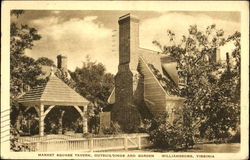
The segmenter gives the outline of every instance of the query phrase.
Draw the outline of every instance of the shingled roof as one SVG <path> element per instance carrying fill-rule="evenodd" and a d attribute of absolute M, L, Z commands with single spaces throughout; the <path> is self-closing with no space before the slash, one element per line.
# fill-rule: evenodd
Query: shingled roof
<path fill-rule="evenodd" d="M 141 59 L 142 58 L 145 63 L 151 70 L 155 77 L 159 82 L 159 83 L 163 88 L 167 94 L 168 97 L 179 96 L 178 79 L 178 72 L 176 68 L 177 64 L 175 60 L 169 56 L 164 55 L 160 55 L 158 52 L 151 50 L 143 48 L 138 48 L 139 54 Z M 107 100 L 109 104 L 114 104 L 115 102 L 115 87 L 111 93 L 111 94 Z M 139 65 L 139 60 L 138 63 Z"/>
<path fill-rule="evenodd" d="M 155 68 L 157 68 L 158 71 L 162 74 L 163 74 L 161 59 L 161 55 L 158 52 L 151 50 L 143 48 L 139 48 L 139 52 L 141 57 L 143 58 L 146 63 L 150 63 L 154 64 Z"/>
<path fill-rule="evenodd" d="M 89 101 L 84 98 L 66 84 L 60 79 L 56 76 L 52 74 L 49 78 L 48 82 L 42 86 L 37 87 L 32 89 L 24 95 L 23 96 L 19 98 L 18 102 L 27 105 L 43 104 L 46 105 L 59 105 L 70 106 L 74 105 L 81 106 L 85 106 L 89 104 Z"/>

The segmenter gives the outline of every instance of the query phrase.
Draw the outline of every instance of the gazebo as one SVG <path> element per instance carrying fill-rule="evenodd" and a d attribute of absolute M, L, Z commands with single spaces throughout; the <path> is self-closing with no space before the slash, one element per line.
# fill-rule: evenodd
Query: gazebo
<path fill-rule="evenodd" d="M 90 102 L 84 98 L 76 92 L 66 84 L 60 79 L 52 73 L 51 74 L 49 78 L 49 79 L 45 85 L 34 88 L 21 97 L 19 98 L 18 102 L 22 104 L 27 107 L 24 111 L 28 111 L 31 107 L 34 107 L 39 117 L 39 134 L 40 136 L 44 136 L 44 120 L 47 114 L 56 106 L 72 106 L 78 111 L 82 118 L 83 122 L 83 133 L 87 133 L 88 132 L 87 123 L 87 106 Z"/>

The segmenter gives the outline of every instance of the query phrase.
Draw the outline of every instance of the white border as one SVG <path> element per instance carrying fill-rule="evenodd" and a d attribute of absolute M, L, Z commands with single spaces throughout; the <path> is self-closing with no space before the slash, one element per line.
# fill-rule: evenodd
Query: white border
<path fill-rule="evenodd" d="M 10 9 L 37 10 L 141 10 L 148 11 L 146 10 L 169 11 L 237 11 L 241 12 L 241 27 L 242 43 L 241 66 L 242 70 L 241 75 L 241 151 L 238 153 L 229 153 L 225 154 L 217 153 L 208 153 L 205 155 L 214 155 L 216 159 L 247 159 L 248 155 L 248 145 L 249 141 L 248 132 L 249 106 L 248 108 L 249 100 L 249 61 L 249 10 L 247 1 L 195 1 L 166 1 L 168 2 L 160 1 L 155 2 L 151 1 L 93 1 L 89 2 L 71 1 L 70 2 L 64 1 L 4 1 L 2 4 L 1 25 L 2 23 L 1 52 L 1 112 L 9 108 L 9 63 L 9 46 L 10 38 L 9 40 Z M 85 157 L 39 157 L 38 152 L 34 153 L 28 152 L 30 153 L 9 152 L 9 143 L 7 142 L 1 144 L 1 158 L 8 159 L 6 158 L 17 159 L 47 159 L 52 158 L 56 159 L 60 158 L 67 159 L 82 159 Z M 190 159 L 196 159 L 196 153 L 167 153 L 171 155 L 191 154 L 195 157 Z M 161 156 L 162 153 L 154 153 L 154 159 L 163 159 Z M 115 152 L 115 154 L 129 154 L 126 152 Z M 100 159 L 100 157 L 93 157 L 89 159 Z M 135 159 L 151 159 L 153 158 L 137 158 Z M 105 152 L 103 154 L 109 154 L 112 152 Z M 107 158 L 101 157 L 101 159 L 111 159 Z M 102 155 L 102 151 L 97 153 Z M 137 155 L 142 153 L 132 153 Z M 188 159 L 190 158 L 180 158 L 183 159 Z M 121 159 L 119 158 L 112 158 L 115 159 Z M 61 153 L 67 153 L 66 151 Z M 198 154 L 204 154 L 203 152 Z M 172 159 L 170 158 L 164 158 L 167 159 Z M 171 158 L 174 159 L 179 159 L 177 158 Z M 121 158 L 125 159 L 129 158 Z"/>

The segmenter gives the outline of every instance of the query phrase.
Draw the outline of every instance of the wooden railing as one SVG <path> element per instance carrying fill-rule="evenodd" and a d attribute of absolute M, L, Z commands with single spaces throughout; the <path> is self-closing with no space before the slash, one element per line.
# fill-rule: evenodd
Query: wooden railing
<path fill-rule="evenodd" d="M 74 134 L 68 135 L 62 134 L 64 135 L 60 134 L 49 134 L 51 135 L 39 136 L 40 135 L 34 136 L 23 136 L 19 137 L 19 142 L 38 142 L 43 141 L 58 140 L 67 140 L 72 139 L 81 138 L 84 136 L 81 134 Z"/>
<path fill-rule="evenodd" d="M 146 134 L 123 134 L 125 135 L 113 136 L 106 137 L 92 138 L 76 138 L 62 139 L 58 139 L 58 137 L 55 138 L 57 139 L 47 139 L 43 137 L 38 141 L 30 141 L 32 140 L 27 141 L 24 139 L 20 138 L 20 143 L 25 144 L 30 146 L 30 151 L 36 151 L 43 152 L 50 151 L 48 152 L 61 151 L 98 151 L 119 150 L 125 150 L 133 148 L 136 149 L 140 149 L 151 145 L 148 139 L 149 136 Z M 38 140 L 37 136 L 35 140 Z"/>

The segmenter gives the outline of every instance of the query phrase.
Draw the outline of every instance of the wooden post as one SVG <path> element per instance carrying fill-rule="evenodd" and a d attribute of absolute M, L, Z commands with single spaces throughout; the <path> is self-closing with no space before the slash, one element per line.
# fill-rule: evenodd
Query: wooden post
<path fill-rule="evenodd" d="M 88 129 L 87 118 L 87 106 L 84 106 L 83 115 L 82 119 L 83 117 L 83 133 L 88 133 Z"/>
<path fill-rule="evenodd" d="M 39 118 L 39 134 L 40 136 L 44 136 L 44 105 L 42 104 L 40 105 Z"/>
<path fill-rule="evenodd" d="M 90 151 L 93 152 L 94 148 L 94 139 L 92 137 L 90 140 Z"/>
<path fill-rule="evenodd" d="M 29 134 L 31 137 L 31 116 L 29 116 L 28 122 Z M 30 114 L 29 113 L 29 115 L 30 115 Z"/>
<path fill-rule="evenodd" d="M 17 118 L 16 127 L 19 132 L 21 128 L 21 121 L 23 118 L 23 116 L 22 111 L 20 111 Z"/>
<path fill-rule="evenodd" d="M 37 145 L 33 148 L 35 148 L 34 151 L 40 151 L 41 147 L 41 146 L 40 142 L 41 143 L 40 139 L 38 143 L 35 144 Z"/>
<path fill-rule="evenodd" d="M 127 150 L 128 150 L 128 140 L 126 135 L 124 138 L 124 149 Z"/>
<path fill-rule="evenodd" d="M 140 151 L 141 147 L 141 138 L 139 134 L 138 136 L 138 148 Z"/>
<path fill-rule="evenodd" d="M 63 122 L 62 124 L 63 118 L 63 114 L 64 116 L 65 111 L 62 111 L 60 117 L 59 122 L 60 126 L 59 130 L 59 134 L 63 134 Z"/>

